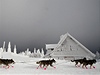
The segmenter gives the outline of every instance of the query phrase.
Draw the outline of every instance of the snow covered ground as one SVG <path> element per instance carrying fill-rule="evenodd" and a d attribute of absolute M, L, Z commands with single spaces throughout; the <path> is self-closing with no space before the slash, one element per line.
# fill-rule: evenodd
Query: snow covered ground
<path fill-rule="evenodd" d="M 2 68 L 2 65 L 0 65 L 0 75 L 12 75 L 10 74 L 15 75 L 20 75 L 18 74 L 23 75 L 46 75 L 44 74 L 49 75 L 100 75 L 100 62 L 98 62 L 95 64 L 93 65 L 97 68 L 93 69 L 91 69 L 87 68 L 89 69 L 84 69 L 80 67 L 75 67 L 74 63 L 75 65 L 75 63 L 69 61 L 63 60 L 56 60 L 56 63 L 52 64 L 57 67 L 55 68 L 53 68 L 49 66 L 47 69 L 48 70 L 45 70 L 41 68 L 37 69 L 38 64 L 36 64 L 36 61 L 38 61 L 44 58 L 30 58 L 23 56 L 19 55 L 15 55 L 6 53 L 2 54 L 5 55 L 2 57 L 6 58 L 7 57 L 11 57 L 17 62 L 13 65 L 14 67 L 15 68 L 10 67 L 9 69 Z"/>

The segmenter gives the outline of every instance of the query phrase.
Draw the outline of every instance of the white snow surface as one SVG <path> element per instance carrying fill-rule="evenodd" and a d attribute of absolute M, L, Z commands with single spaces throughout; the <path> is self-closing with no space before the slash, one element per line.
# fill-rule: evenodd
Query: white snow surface
<path fill-rule="evenodd" d="M 97 68 L 90 69 L 88 65 L 88 69 L 84 69 L 81 67 L 75 67 L 75 63 L 73 62 L 72 62 L 65 60 L 59 60 L 55 59 L 56 61 L 56 63 L 52 64 L 57 68 L 53 68 L 49 66 L 48 66 L 47 70 L 45 70 L 42 68 L 37 69 L 38 64 L 36 64 L 36 61 L 42 60 L 44 58 L 30 58 L 26 56 L 24 56 L 17 54 L 16 55 L 12 53 L 6 53 L 6 52 L 2 54 L 4 56 L 2 57 L 6 59 L 11 58 L 13 58 L 16 63 L 12 65 L 14 66 L 14 68 L 10 67 L 9 69 L 2 68 L 3 65 L 0 65 L 0 75 L 100 75 L 100 61 L 99 61 L 95 64 L 93 65 Z M 47 59 L 46 57 L 44 60 Z"/>

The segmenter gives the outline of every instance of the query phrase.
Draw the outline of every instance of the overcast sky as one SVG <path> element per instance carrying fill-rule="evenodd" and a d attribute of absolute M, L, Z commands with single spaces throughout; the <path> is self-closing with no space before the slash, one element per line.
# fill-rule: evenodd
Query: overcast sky
<path fill-rule="evenodd" d="M 66 33 L 68 32 L 75 38 L 90 50 L 94 52 L 100 49 L 100 0 L 0 0 L 0 46 L 1 48 L 4 40 L 6 43 L 6 48 L 9 41 L 11 42 L 13 48 L 13 45 L 17 45 L 18 52 L 19 51 L 23 51 L 27 49 L 25 48 L 30 48 L 31 51 L 33 51 L 33 48 L 45 48 L 45 44 L 54 44 L 58 43 L 61 35 Z"/>

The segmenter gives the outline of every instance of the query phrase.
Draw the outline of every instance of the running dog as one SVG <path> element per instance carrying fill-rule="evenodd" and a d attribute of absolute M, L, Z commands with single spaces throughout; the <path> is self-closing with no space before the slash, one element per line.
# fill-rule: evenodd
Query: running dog
<path fill-rule="evenodd" d="M 90 69 L 91 69 L 93 68 L 91 67 L 96 68 L 92 65 L 96 63 L 96 60 L 94 59 L 90 60 L 85 60 L 83 63 L 83 64 L 82 68 L 86 67 L 84 68 L 88 69 L 87 66 L 88 65 L 90 65 Z"/>
<path fill-rule="evenodd" d="M 56 62 L 53 58 L 52 60 L 48 59 L 50 60 L 42 60 L 35 63 L 40 65 L 36 68 L 38 69 L 40 66 L 42 69 L 42 65 L 44 69 L 45 71 L 46 69 L 49 65 L 52 67 L 57 68 L 52 65 L 52 64 Z M 44 67 L 45 67 L 46 68 L 44 68 Z"/>
<path fill-rule="evenodd" d="M 7 68 L 6 69 L 10 67 L 10 64 L 14 64 L 15 63 L 13 59 L 0 59 L 0 65 L 2 65 L 2 64 L 6 66 L 3 66 L 3 68 Z M 12 67 L 13 67 L 13 66 L 12 65 Z"/>
<path fill-rule="evenodd" d="M 86 58 L 85 57 L 82 59 L 71 60 L 71 62 L 75 62 L 75 65 L 76 67 L 80 67 L 83 63 L 85 60 L 86 62 Z M 80 63 L 80 65 L 77 64 Z"/>

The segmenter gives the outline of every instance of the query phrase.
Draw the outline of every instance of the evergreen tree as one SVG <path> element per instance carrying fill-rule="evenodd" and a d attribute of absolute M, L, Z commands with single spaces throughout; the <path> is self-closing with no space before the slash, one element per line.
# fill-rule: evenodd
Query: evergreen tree
<path fill-rule="evenodd" d="M 14 45 L 14 52 L 16 55 L 17 52 L 16 45 Z"/>
<path fill-rule="evenodd" d="M 8 46 L 7 52 L 11 52 L 11 43 L 9 41 Z"/>

